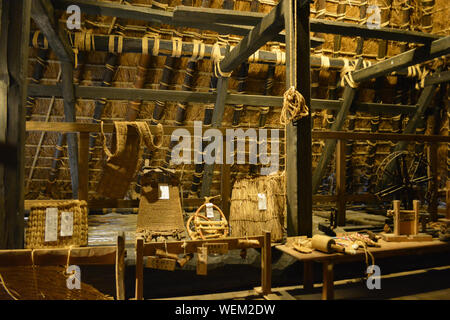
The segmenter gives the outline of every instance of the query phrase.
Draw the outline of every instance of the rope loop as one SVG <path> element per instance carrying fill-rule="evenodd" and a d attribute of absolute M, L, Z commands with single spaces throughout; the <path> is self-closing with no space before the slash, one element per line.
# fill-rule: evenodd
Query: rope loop
<path fill-rule="evenodd" d="M 282 125 L 286 125 L 292 121 L 296 121 L 304 117 L 309 115 L 309 109 L 303 96 L 292 86 L 284 94 L 284 98 L 283 105 L 280 118 L 280 122 Z"/>

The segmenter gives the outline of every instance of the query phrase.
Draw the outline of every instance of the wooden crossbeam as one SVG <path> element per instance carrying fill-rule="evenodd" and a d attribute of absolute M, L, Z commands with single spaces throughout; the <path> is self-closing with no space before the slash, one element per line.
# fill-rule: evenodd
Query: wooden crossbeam
<path fill-rule="evenodd" d="M 91 15 L 107 16 L 127 19 L 138 20 L 155 23 L 171 24 L 172 20 L 172 13 L 162 10 L 154 9 L 142 6 L 121 4 L 112 2 L 108 2 L 93 0 L 58 0 L 54 2 L 55 9 L 66 10 L 68 6 L 75 4 L 79 6 L 82 10 L 82 12 Z"/>
<path fill-rule="evenodd" d="M 31 17 L 44 35 L 47 39 L 50 46 L 53 50 L 57 56 L 60 61 L 69 62 L 74 63 L 74 55 L 70 45 L 66 36 L 64 36 L 63 31 L 56 29 L 56 23 L 54 17 L 54 12 L 52 4 L 49 0 L 32 0 L 32 6 Z"/>
<path fill-rule="evenodd" d="M 239 43 L 236 47 L 228 53 L 220 63 L 220 69 L 224 72 L 231 72 L 243 62 L 249 58 L 253 53 L 266 43 L 274 38 L 284 27 L 283 8 L 284 4 L 284 0 L 279 2 L 277 6 L 272 9 L 243 39 Z"/>
<path fill-rule="evenodd" d="M 207 104 L 216 102 L 217 94 L 208 92 L 196 92 L 169 90 L 141 89 L 132 89 L 112 87 L 88 86 L 75 86 L 75 94 L 76 98 L 95 99 L 101 96 L 109 100 L 124 100 L 139 99 L 145 101 L 152 101 L 156 100 L 165 101 L 173 101 L 185 103 L 203 103 Z M 354 102 L 351 107 L 354 111 L 371 113 L 372 114 L 413 114 L 417 107 L 410 105 L 382 104 L 376 103 Z M 226 98 L 226 105 L 243 104 L 249 106 L 260 106 L 281 107 L 283 103 L 283 96 L 273 96 L 233 94 L 228 94 Z M 35 97 L 51 97 L 62 98 L 61 86 L 57 85 L 50 85 L 30 84 L 28 87 L 28 94 Z M 322 109 L 339 110 L 342 104 L 342 100 L 311 99 L 311 110 L 317 110 Z"/>
<path fill-rule="evenodd" d="M 321 182 L 322 177 L 327 167 L 333 156 L 336 146 L 336 140 L 330 140 L 326 141 L 325 145 L 317 165 L 314 171 L 312 179 L 312 188 L 314 194 L 319 187 Z M 356 94 L 356 88 L 352 88 L 351 86 L 346 83 L 343 94 L 343 103 L 331 127 L 331 131 L 340 131 L 342 128 L 349 112 L 354 99 Z M 356 71 L 362 67 L 362 59 L 359 59 L 355 67 Z"/>
<path fill-rule="evenodd" d="M 361 82 L 370 79 L 386 75 L 398 70 L 442 56 L 450 53 L 450 36 L 445 37 L 434 41 L 429 45 L 426 45 L 410 50 L 366 68 L 353 72 L 352 76 L 355 82 Z"/>
<path fill-rule="evenodd" d="M 425 85 L 426 86 L 448 82 L 450 82 L 450 69 L 449 71 L 445 71 L 434 74 L 425 78 L 424 86 Z"/>

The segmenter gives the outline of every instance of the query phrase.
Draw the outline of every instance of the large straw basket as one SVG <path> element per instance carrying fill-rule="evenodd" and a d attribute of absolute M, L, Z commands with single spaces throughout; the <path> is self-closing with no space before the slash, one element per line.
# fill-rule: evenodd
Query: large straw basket
<path fill-rule="evenodd" d="M 235 182 L 232 192 L 229 223 L 231 230 L 231 236 L 235 237 L 261 235 L 263 231 L 271 231 L 271 242 L 282 242 L 286 235 L 286 212 L 285 189 L 285 174 L 278 174 L 253 178 L 242 179 Z M 265 194 L 266 198 L 266 210 L 260 210 L 258 203 L 258 194 Z"/>
<path fill-rule="evenodd" d="M 88 243 L 88 221 L 87 217 L 88 213 L 87 205 L 86 201 L 72 200 L 63 200 L 56 202 L 49 202 L 43 201 L 39 204 L 31 207 L 29 216 L 28 225 L 25 234 L 25 238 L 26 248 L 33 249 L 55 247 L 86 246 Z M 57 208 L 58 212 L 57 241 L 45 242 L 46 214 L 47 208 Z M 61 218 L 62 212 L 73 212 L 73 232 L 72 236 L 61 236 Z"/>

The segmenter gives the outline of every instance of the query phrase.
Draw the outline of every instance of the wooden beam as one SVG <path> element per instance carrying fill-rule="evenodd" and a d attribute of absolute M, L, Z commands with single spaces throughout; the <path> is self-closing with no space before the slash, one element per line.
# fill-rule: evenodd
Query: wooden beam
<path fill-rule="evenodd" d="M 2 172 L 0 184 L 0 248 L 22 248 L 24 236 L 24 211 L 23 207 L 24 197 L 24 170 L 25 122 L 25 109 L 27 88 L 28 60 L 28 35 L 30 31 L 31 0 L 18 0 L 16 1 L 3 1 L 1 11 L 1 44 L 6 46 L 7 51 L 3 49 L 2 53 L 7 55 L 0 57 L 3 67 L 0 71 L 4 86 L 7 84 L 6 99 L 3 98 L 0 115 L 0 123 L 7 126 L 1 128 L 4 143 L 15 148 L 16 166 L 12 166 Z"/>
<path fill-rule="evenodd" d="M 441 36 L 420 32 L 394 29 L 390 28 L 369 29 L 367 26 L 350 23 L 320 19 L 310 19 L 311 32 L 334 34 L 339 34 L 345 36 L 359 36 L 365 38 L 382 39 L 396 41 L 426 44 L 439 38 Z M 178 25 L 190 24 L 193 28 L 207 21 L 212 25 L 227 24 L 231 26 L 255 26 L 266 16 L 262 13 L 239 12 L 241 11 L 206 8 L 202 8 L 182 6 L 177 6 L 174 10 L 173 17 L 173 21 Z M 202 27 L 208 27 L 205 23 Z"/>
<path fill-rule="evenodd" d="M 361 82 L 370 79 L 386 75 L 398 70 L 442 56 L 450 53 L 450 36 L 446 36 L 446 37 L 435 40 L 429 45 L 425 45 L 405 52 L 363 69 L 354 71 L 352 74 L 354 82 Z"/>
<path fill-rule="evenodd" d="M 327 167 L 333 156 L 335 150 L 336 144 L 336 140 L 328 140 L 325 144 L 322 154 L 316 167 L 313 174 L 312 183 L 312 187 L 313 193 L 316 193 L 321 183 L 322 177 Z M 341 130 L 347 117 L 356 94 L 356 88 L 352 88 L 346 82 L 343 94 L 343 103 L 341 108 L 336 116 L 336 118 L 331 127 L 331 131 L 337 131 Z M 359 59 L 355 67 L 356 71 L 362 67 L 362 59 Z"/>
<path fill-rule="evenodd" d="M 450 82 L 450 69 L 449 71 L 445 71 L 434 74 L 425 78 L 424 86 L 428 86 L 441 83 Z"/>
<path fill-rule="evenodd" d="M 115 266 L 116 280 L 116 300 L 125 300 L 126 296 L 125 295 L 125 257 L 126 253 L 125 248 L 125 234 L 122 230 L 117 238 L 117 246 Z"/>
<path fill-rule="evenodd" d="M 138 20 L 155 23 L 171 24 L 172 20 L 172 13 L 168 11 L 149 8 L 142 6 L 121 4 L 112 2 L 102 2 L 95 0 L 58 0 L 54 2 L 55 8 L 66 11 L 67 7 L 74 4 L 79 6 L 82 10 L 82 12 L 91 15 L 107 16 L 133 20 Z"/>
<path fill-rule="evenodd" d="M 231 72 L 243 62 L 249 58 L 252 54 L 269 41 L 273 39 L 284 27 L 283 12 L 283 5 L 284 1 L 280 1 L 280 3 L 269 12 L 239 43 L 237 46 L 232 49 L 230 53 L 226 54 L 224 58 L 220 63 L 220 69 L 224 72 Z M 308 40 L 308 47 L 309 45 L 309 38 Z"/>
<path fill-rule="evenodd" d="M 213 111 L 211 128 L 221 128 L 224 113 L 227 94 L 229 78 L 219 77 L 217 87 L 217 99 Z M 214 163 L 212 164 L 205 164 L 203 176 L 203 180 L 201 188 L 200 197 L 210 196 L 210 187 L 213 179 Z"/>
<path fill-rule="evenodd" d="M 336 183 L 337 205 L 337 226 L 345 226 L 346 222 L 346 140 L 338 140 L 337 144 L 336 153 Z"/>
<path fill-rule="evenodd" d="M 410 142 L 414 141 L 419 142 L 450 142 L 450 136 L 436 135 L 428 135 L 408 134 L 374 133 L 351 132 L 339 131 L 313 131 L 312 134 L 313 139 L 352 140 L 369 140 L 392 141 L 406 141 Z"/>
<path fill-rule="evenodd" d="M 208 92 L 197 92 L 170 90 L 138 89 L 110 87 L 90 86 L 75 86 L 75 94 L 76 98 L 91 99 L 95 99 L 100 96 L 110 100 L 131 100 L 137 99 L 147 101 L 174 101 L 184 103 L 203 103 L 207 104 L 215 102 L 217 98 L 217 94 Z M 353 102 L 351 109 L 357 112 L 365 112 L 373 114 L 414 114 L 418 107 L 410 105 L 385 104 L 361 102 Z M 260 106 L 281 107 L 283 103 L 283 96 L 278 96 L 228 94 L 226 100 L 226 105 L 230 105 L 243 104 L 247 106 Z M 62 97 L 61 89 L 59 85 L 48 85 L 30 84 L 28 87 L 28 94 L 37 97 Z M 342 104 L 342 100 L 311 99 L 311 110 L 317 110 L 322 109 L 339 110 Z"/>
<path fill-rule="evenodd" d="M 64 100 L 64 110 L 65 122 L 76 122 L 75 95 L 73 81 L 73 65 L 69 62 L 61 62 L 62 76 L 62 93 Z M 66 137 L 70 171 L 72 183 L 72 197 L 76 200 L 78 197 L 79 170 L 78 153 L 78 139 L 76 134 L 72 133 L 68 133 Z"/>
<path fill-rule="evenodd" d="M 78 166 L 79 170 L 78 196 L 79 200 L 88 200 L 89 184 L 89 133 L 79 133 L 79 162 Z"/>
<path fill-rule="evenodd" d="M 50 46 L 53 50 L 61 62 L 67 62 L 74 63 L 74 55 L 66 35 L 65 37 L 62 31 L 57 31 L 56 21 L 55 23 L 53 8 L 51 2 L 48 0 L 32 0 L 32 11 L 31 15 L 34 21 L 44 35 L 47 39 Z"/>
<path fill-rule="evenodd" d="M 0 250 L 0 266 L 6 267 L 25 266 L 30 266 L 34 265 L 39 266 L 66 265 L 68 262 L 68 258 L 69 248 L 50 248 L 48 249 L 38 249 L 4 250 Z M 82 247 L 70 249 L 70 256 L 69 263 L 79 265 L 113 265 L 116 261 L 116 246 L 100 246 L 98 247 Z"/>

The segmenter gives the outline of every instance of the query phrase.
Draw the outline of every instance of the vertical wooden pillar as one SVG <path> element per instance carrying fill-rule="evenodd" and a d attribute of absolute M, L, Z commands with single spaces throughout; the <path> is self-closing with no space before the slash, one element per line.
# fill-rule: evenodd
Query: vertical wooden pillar
<path fill-rule="evenodd" d="M 438 147 L 437 143 L 430 143 L 428 150 L 428 157 L 430 165 L 428 169 L 428 174 L 431 178 L 428 189 L 431 193 L 431 197 L 430 202 L 428 208 L 428 213 L 429 211 L 431 221 L 437 221 L 438 217 L 438 198 L 437 200 L 438 188 L 437 170 L 438 162 Z"/>
<path fill-rule="evenodd" d="M 322 300 L 333 300 L 334 298 L 334 266 L 332 262 L 328 261 L 324 261 L 323 264 L 323 283 L 322 296 Z"/>
<path fill-rule="evenodd" d="M 308 292 L 312 291 L 314 286 L 314 271 L 313 266 L 314 268 L 314 263 L 311 261 L 305 261 L 304 264 L 303 282 L 303 286 L 305 291 Z"/>
<path fill-rule="evenodd" d="M 115 270 L 116 274 L 116 300 L 125 300 L 125 283 L 124 279 L 125 275 L 125 235 L 122 231 L 117 237 L 116 260 Z"/>
<path fill-rule="evenodd" d="M 11 167 L 6 170 L 0 170 L 0 248 L 22 248 L 24 235 L 24 156 L 25 134 L 25 111 L 27 87 L 27 75 L 31 4 L 31 0 L 22 0 L 8 1 L 2 0 L 0 9 L 1 21 L 0 34 L 1 38 L 0 61 L 0 80 L 7 89 L 1 91 L 7 96 L 2 98 L 3 103 L 0 107 L 0 121 L 3 138 L 3 142 L 16 148 L 17 166 Z"/>
<path fill-rule="evenodd" d="M 143 276 L 143 267 L 144 269 L 143 260 L 143 250 L 144 242 L 143 238 L 137 238 L 136 241 L 136 272 L 135 279 L 136 277 L 135 292 L 135 299 L 138 300 L 143 300 L 143 283 L 144 285 Z"/>
<path fill-rule="evenodd" d="M 261 263 L 262 271 L 261 275 L 262 279 L 261 280 L 261 284 L 262 294 L 265 295 L 271 293 L 271 283 L 272 271 L 271 266 L 272 262 L 271 249 L 271 235 L 269 231 L 264 231 L 264 241 L 263 246 L 261 252 L 262 252 Z"/>
<path fill-rule="evenodd" d="M 73 80 L 73 66 L 71 62 L 61 61 L 62 77 L 62 90 L 64 101 L 64 113 L 66 122 L 76 122 L 75 102 L 75 98 Z M 77 200 L 78 197 L 79 170 L 78 163 L 78 142 L 76 133 L 67 133 L 66 138 L 67 142 L 68 156 L 72 185 L 72 197 Z"/>
<path fill-rule="evenodd" d="M 400 213 L 400 207 L 401 201 L 399 200 L 395 200 L 393 201 L 394 221 L 394 235 L 400 235 L 399 223 Z"/>
<path fill-rule="evenodd" d="M 286 140 L 287 152 L 286 156 L 287 188 L 288 230 L 288 236 L 301 235 L 312 236 L 312 159 L 311 118 L 310 114 L 293 124 L 287 125 Z M 309 23 L 310 7 L 308 2 L 300 7 L 295 7 L 302 2 L 294 0 L 286 0 L 284 9 L 286 38 L 286 54 L 287 58 L 286 77 L 286 86 L 288 90 L 292 85 L 304 96 L 307 105 L 311 106 L 310 69 L 310 32 Z"/>
<path fill-rule="evenodd" d="M 346 140 L 337 140 L 336 157 L 336 180 L 337 202 L 337 222 L 338 226 L 345 226 L 346 220 Z"/>
<path fill-rule="evenodd" d="M 79 166 L 78 193 L 78 198 L 81 200 L 88 200 L 89 182 L 89 133 L 85 132 L 81 132 L 79 135 L 79 161 L 78 168 Z"/>
<path fill-rule="evenodd" d="M 231 185 L 231 171 L 230 173 L 231 166 L 230 164 L 226 164 L 224 159 L 224 164 L 222 164 L 222 168 L 221 187 L 222 209 L 225 216 L 227 220 L 229 220 L 230 210 Z M 226 154 L 226 151 L 223 153 Z"/>
<path fill-rule="evenodd" d="M 449 219 L 450 219 L 450 180 L 447 180 L 446 185 L 446 218 Z"/>

